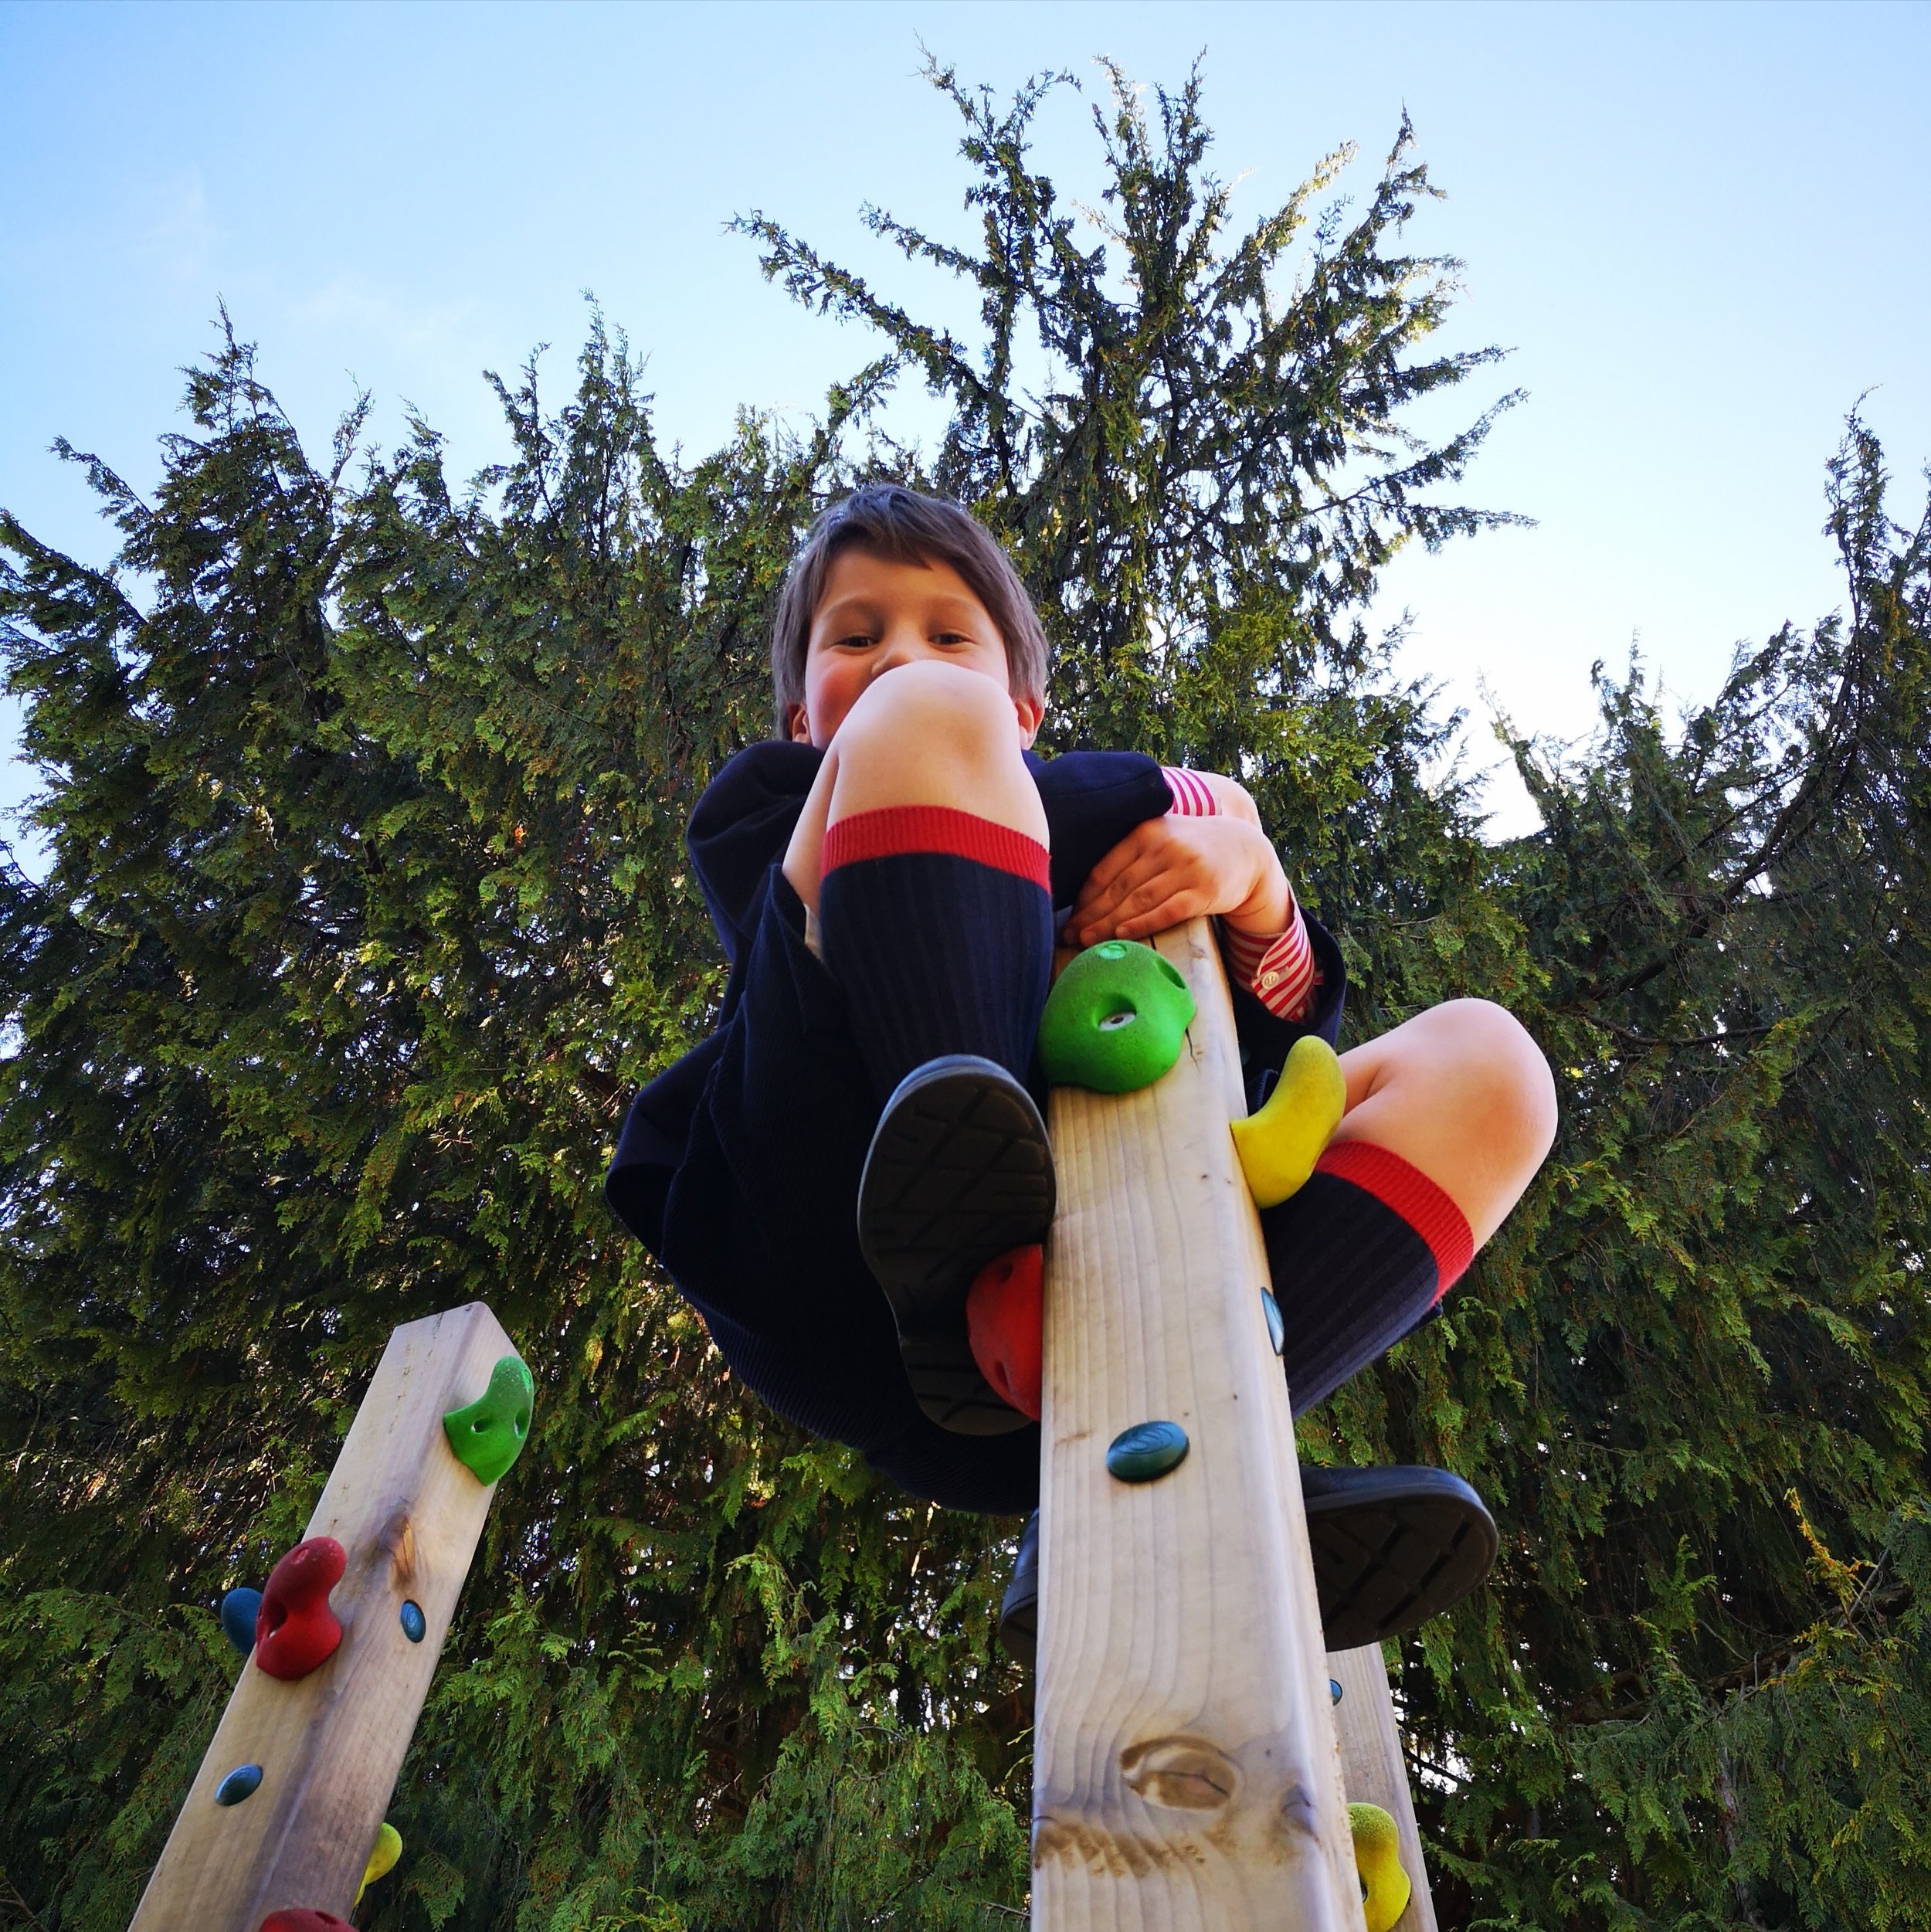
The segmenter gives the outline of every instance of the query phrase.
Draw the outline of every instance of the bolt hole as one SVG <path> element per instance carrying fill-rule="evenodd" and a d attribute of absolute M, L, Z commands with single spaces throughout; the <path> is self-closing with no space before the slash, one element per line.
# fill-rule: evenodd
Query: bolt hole
<path fill-rule="evenodd" d="M 1101 1030 L 1107 1031 L 1118 1030 L 1133 1023 L 1138 1017 L 1135 1013 L 1128 1010 L 1113 1014 L 1102 1017 L 1098 1023 Z"/>

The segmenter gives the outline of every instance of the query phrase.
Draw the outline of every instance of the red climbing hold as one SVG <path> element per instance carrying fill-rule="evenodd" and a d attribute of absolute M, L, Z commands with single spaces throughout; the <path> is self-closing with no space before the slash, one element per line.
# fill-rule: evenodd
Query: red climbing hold
<path fill-rule="evenodd" d="M 285 1908 L 270 1913 L 258 1929 L 258 1932 L 355 1932 L 349 1922 L 327 1911 L 312 1908 Z"/>
<path fill-rule="evenodd" d="M 322 1536 L 297 1544 L 277 1564 L 266 1583 L 256 1621 L 254 1662 L 267 1675 L 287 1681 L 299 1680 L 331 1655 L 341 1642 L 343 1627 L 327 1604 L 328 1594 L 345 1571 L 347 1553 L 335 1539 Z"/>
<path fill-rule="evenodd" d="M 1034 1244 L 1013 1249 L 982 1267 L 969 1290 L 966 1306 L 969 1342 L 975 1361 L 993 1391 L 1012 1407 L 1037 1421 L 1042 1411 L 1043 1310 L 1043 1248 Z"/>

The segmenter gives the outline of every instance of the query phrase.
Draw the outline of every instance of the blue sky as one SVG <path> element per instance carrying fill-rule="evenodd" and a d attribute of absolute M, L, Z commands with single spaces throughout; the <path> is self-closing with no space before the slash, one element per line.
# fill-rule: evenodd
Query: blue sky
<path fill-rule="evenodd" d="M 1463 258 L 1465 287 L 1445 345 L 1507 345 L 1512 361 L 1464 389 L 1468 409 L 1514 384 L 1531 393 L 1498 429 L 1463 494 L 1539 520 L 1444 553 L 1398 559 L 1376 615 L 1413 618 L 1405 661 L 1471 711 L 1471 755 L 1492 762 L 1491 699 L 1525 727 L 1566 738 L 1588 728 L 1591 663 L 1624 664 L 1633 642 L 1684 701 L 1713 694 L 1736 641 L 1817 618 L 1840 599 L 1821 525 L 1823 464 L 1860 394 L 1912 510 L 1931 446 L 1931 199 L 1926 192 L 1931 8 L 1923 5 L 894 5 L 0 6 L 0 181 L 8 215 L 0 235 L 0 499 L 42 536 L 99 558 L 107 549 L 80 479 L 45 453 L 60 433 L 144 484 L 220 300 L 262 351 L 262 372 L 317 447 L 359 382 L 375 392 L 378 435 L 394 440 L 406 398 L 443 431 L 463 474 L 502 453 L 503 433 L 482 369 L 512 370 L 541 341 L 560 394 L 592 292 L 649 362 L 662 425 L 695 454 L 724 437 L 740 404 L 804 411 L 873 350 L 867 338 L 792 307 L 725 222 L 758 207 L 916 304 L 945 301 L 941 284 L 881 255 L 857 220 L 867 199 L 937 232 L 966 237 L 955 121 L 918 76 L 921 48 L 1003 90 L 1040 69 L 1068 70 L 1098 100 L 1103 53 L 1141 82 L 1177 84 L 1203 51 L 1216 161 L 1249 221 L 1279 202 L 1339 142 L 1362 150 L 1342 188 L 1361 198 L 1407 107 L 1444 201 L 1417 221 L 1413 245 Z M 1096 190 L 1095 148 L 1081 101 L 1067 93 L 1042 117 L 1040 154 L 1068 194 Z M 1512 779 L 1493 789 L 1498 830 L 1525 822 Z"/>

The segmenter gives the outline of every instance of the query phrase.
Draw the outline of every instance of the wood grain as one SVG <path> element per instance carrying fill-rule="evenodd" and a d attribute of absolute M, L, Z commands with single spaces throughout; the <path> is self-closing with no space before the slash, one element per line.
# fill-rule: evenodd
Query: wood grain
<path fill-rule="evenodd" d="M 1328 1655 L 1327 1669 L 1344 1693 L 1333 1712 L 1346 1798 L 1377 1805 L 1395 1818 L 1400 1842 L 1400 1861 L 1413 1887 L 1408 1903 L 1393 1932 L 1438 1932 L 1384 1660 L 1378 1644 Z"/>
<path fill-rule="evenodd" d="M 1197 920 L 1157 942 L 1188 980 L 1200 1009 L 1178 1065 L 1152 1088 L 1119 1097 L 1056 1090 L 1051 1117 L 1061 1201 L 1047 1249 L 1040 1650 L 1033 1849 L 1033 1924 L 1041 1932 L 1355 1932 L 1363 1926 L 1345 1809 L 1286 1388 L 1260 1302 L 1268 1278 L 1258 1226 L 1227 1129 L 1244 1106 L 1230 1007 L 1210 928 Z M 1192 1445 L 1185 1462 L 1157 1482 L 1128 1486 L 1107 1475 L 1106 1446 L 1122 1428 L 1154 1418 L 1179 1422 Z"/>
<path fill-rule="evenodd" d="M 254 1932 L 268 1912 L 286 1907 L 313 1907 L 347 1917 L 410 1740 L 494 1493 L 456 1460 L 443 1434 L 442 1416 L 482 1393 L 495 1362 L 516 1350 L 489 1309 L 480 1302 L 399 1327 L 392 1334 L 305 1535 L 334 1536 L 348 1551 L 348 1569 L 330 1599 L 344 1632 L 335 1654 L 304 1679 L 283 1683 L 246 1663 L 131 1924 L 131 1932 Z M 263 1767 L 256 1794 L 234 1807 L 217 1807 L 213 1791 L 229 1770 L 249 1762 Z M 399 1614 L 409 1599 L 421 1607 L 427 1626 L 421 1642 L 407 1639 Z"/>

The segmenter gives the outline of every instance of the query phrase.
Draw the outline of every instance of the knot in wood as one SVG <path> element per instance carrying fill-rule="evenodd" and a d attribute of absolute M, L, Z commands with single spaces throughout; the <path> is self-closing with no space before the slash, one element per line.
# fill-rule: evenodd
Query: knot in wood
<path fill-rule="evenodd" d="M 1240 1773 L 1233 1758 L 1209 1742 L 1180 1735 L 1154 1739 L 1127 1747 L 1119 1761 L 1126 1785 L 1149 1803 L 1169 1808 L 1196 1811 L 1217 1811 L 1233 1804 L 1240 1788 Z"/>

